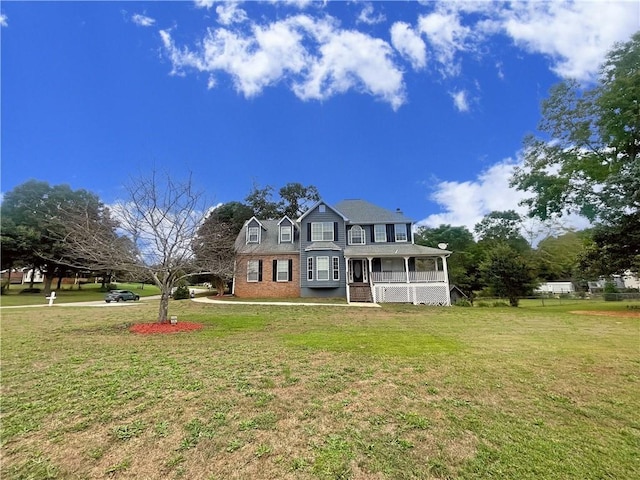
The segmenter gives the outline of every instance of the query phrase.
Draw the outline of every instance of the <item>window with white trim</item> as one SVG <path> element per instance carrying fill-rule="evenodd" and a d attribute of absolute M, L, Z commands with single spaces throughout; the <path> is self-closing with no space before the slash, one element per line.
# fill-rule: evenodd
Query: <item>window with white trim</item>
<path fill-rule="evenodd" d="M 365 244 L 365 232 L 363 228 L 358 225 L 354 225 L 349 231 L 349 244 L 356 245 L 360 245 Z"/>
<path fill-rule="evenodd" d="M 251 227 L 247 227 L 247 243 L 259 243 L 259 227 L 255 226 L 249 226 Z"/>
<path fill-rule="evenodd" d="M 259 282 L 259 260 L 247 260 L 247 282 Z"/>
<path fill-rule="evenodd" d="M 289 260 L 277 260 L 277 276 L 276 278 L 277 282 L 287 282 L 289 279 Z"/>
<path fill-rule="evenodd" d="M 292 241 L 292 226 L 290 225 L 281 225 L 280 228 L 280 243 L 291 243 Z"/>
<path fill-rule="evenodd" d="M 307 260 L 307 279 L 309 280 L 313 280 L 313 257 L 309 257 Z"/>
<path fill-rule="evenodd" d="M 328 255 L 323 257 L 316 257 L 316 277 L 318 281 L 328 281 L 330 277 L 329 276 L 329 259 Z"/>
<path fill-rule="evenodd" d="M 340 257 L 333 256 L 332 259 L 333 281 L 338 281 L 340 277 L 339 258 Z"/>
<path fill-rule="evenodd" d="M 312 222 L 311 227 L 311 241 L 334 241 L 334 222 Z"/>
<path fill-rule="evenodd" d="M 395 241 L 398 242 L 406 242 L 408 237 L 407 236 L 407 228 L 406 224 L 395 224 Z"/>
<path fill-rule="evenodd" d="M 377 224 L 374 226 L 374 230 L 375 242 L 378 243 L 382 243 L 387 242 L 386 224 Z"/>

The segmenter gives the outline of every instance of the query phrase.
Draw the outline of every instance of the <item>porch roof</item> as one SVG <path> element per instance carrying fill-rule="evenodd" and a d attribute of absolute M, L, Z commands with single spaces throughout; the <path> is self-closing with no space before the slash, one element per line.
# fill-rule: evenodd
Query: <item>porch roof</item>
<path fill-rule="evenodd" d="M 395 243 L 391 244 L 348 245 L 344 248 L 344 257 L 430 257 L 437 256 L 441 257 L 451 254 L 451 251 L 417 245 L 409 243 Z"/>
<path fill-rule="evenodd" d="M 305 248 L 305 251 L 311 251 L 320 250 L 318 251 L 327 250 L 340 251 L 341 247 L 332 242 L 328 241 L 317 241 L 319 242 L 314 242 L 309 245 Z"/>

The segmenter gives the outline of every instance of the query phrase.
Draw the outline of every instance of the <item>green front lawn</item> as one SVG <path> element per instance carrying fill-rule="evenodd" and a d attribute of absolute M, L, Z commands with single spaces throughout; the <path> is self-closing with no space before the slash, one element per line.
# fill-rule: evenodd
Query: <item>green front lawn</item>
<path fill-rule="evenodd" d="M 79 290 L 77 285 L 63 285 L 62 289 L 56 291 L 56 298 L 55 303 L 81 302 L 103 300 L 106 292 L 100 289 L 101 284 L 83 284 Z M 0 296 L 0 306 L 34 305 L 49 303 L 44 293 L 19 293 L 24 289 L 28 288 L 28 285 L 11 285 L 10 290 L 5 290 L 4 294 Z M 142 297 L 147 296 L 156 295 L 160 293 L 159 289 L 154 285 L 135 283 L 117 283 L 117 289 L 128 290 L 132 291 Z M 33 287 L 43 289 L 42 284 L 35 284 Z"/>
<path fill-rule="evenodd" d="M 171 312 L 182 321 L 201 322 L 205 328 L 195 332 L 145 336 L 129 333 L 130 324 L 155 320 L 157 302 L 135 308 L 87 307 L 4 310 L 1 325 L 2 397 L 1 478 L 108 478 L 451 479 L 640 479 L 639 365 L 640 313 L 617 304 L 613 312 L 605 301 L 579 310 L 597 312 L 576 314 L 573 306 L 506 308 L 435 308 L 400 305 L 371 309 L 328 306 L 215 305 L 184 301 L 171 303 Z"/>

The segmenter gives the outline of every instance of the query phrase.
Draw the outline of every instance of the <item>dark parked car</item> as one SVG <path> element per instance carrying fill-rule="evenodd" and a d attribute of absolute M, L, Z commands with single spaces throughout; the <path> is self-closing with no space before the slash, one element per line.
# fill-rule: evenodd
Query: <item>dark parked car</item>
<path fill-rule="evenodd" d="M 105 302 L 109 303 L 112 301 L 118 302 L 123 301 L 132 300 L 137 301 L 140 297 L 136 294 L 130 291 L 122 290 L 111 290 L 105 297 Z"/>

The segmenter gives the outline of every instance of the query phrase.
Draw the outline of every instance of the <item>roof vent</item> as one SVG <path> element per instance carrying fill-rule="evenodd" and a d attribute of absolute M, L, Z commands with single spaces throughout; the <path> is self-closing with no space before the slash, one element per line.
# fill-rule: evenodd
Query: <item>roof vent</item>
<path fill-rule="evenodd" d="M 402 215 L 403 213 L 401 209 L 400 208 L 396 208 L 396 213 L 397 213 Z"/>

